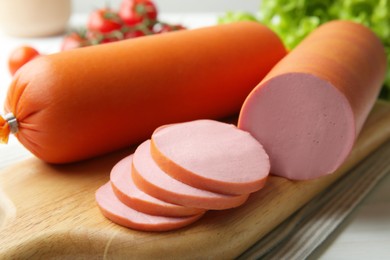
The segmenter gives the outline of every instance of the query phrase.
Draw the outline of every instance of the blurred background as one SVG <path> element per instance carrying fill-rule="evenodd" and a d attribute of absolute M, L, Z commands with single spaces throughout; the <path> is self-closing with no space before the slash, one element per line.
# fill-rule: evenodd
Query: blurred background
<path fill-rule="evenodd" d="M 160 11 L 164 13 L 180 13 L 209 12 L 224 12 L 228 10 L 253 11 L 251 12 L 257 11 L 261 0 L 155 0 L 155 2 L 159 8 Z M 73 7 L 73 11 L 77 13 L 88 12 L 96 8 L 103 6 L 107 4 L 113 7 L 119 6 L 121 0 L 72 0 Z"/>

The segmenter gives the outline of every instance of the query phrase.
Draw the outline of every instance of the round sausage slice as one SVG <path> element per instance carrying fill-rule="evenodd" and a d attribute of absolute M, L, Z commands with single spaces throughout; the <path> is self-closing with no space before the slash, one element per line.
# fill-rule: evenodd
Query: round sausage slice
<path fill-rule="evenodd" d="M 152 135 L 151 153 L 153 158 L 162 169 L 176 179 L 190 185 L 198 188 L 226 194 L 244 194 L 254 192 L 262 188 L 264 185 L 270 169 L 270 165 L 268 156 L 259 142 L 247 132 L 239 129 L 233 125 L 211 120 L 198 120 L 188 122 L 160 127 Z"/>
<path fill-rule="evenodd" d="M 95 195 L 97 203 L 103 215 L 115 223 L 133 229 L 144 231 L 165 231 L 177 229 L 188 225 L 199 219 L 203 214 L 186 217 L 167 217 L 150 215 L 137 211 L 123 204 L 115 195 L 112 189 L 110 181 L 102 186 L 97 190 Z"/>
<path fill-rule="evenodd" d="M 114 193 L 124 204 L 138 211 L 152 215 L 176 217 L 189 216 L 200 214 L 204 212 L 204 209 L 191 208 L 169 203 L 158 199 L 149 195 L 141 190 L 135 185 L 131 176 L 133 155 L 130 155 L 118 162 L 111 171 L 110 175 L 110 179 Z"/>
<path fill-rule="evenodd" d="M 225 195 L 195 188 L 179 181 L 173 178 L 161 169 L 152 158 L 150 152 L 150 140 L 147 140 L 138 147 L 133 156 L 133 179 L 136 185 L 142 190 L 152 196 L 168 202 L 190 207 L 217 210 L 232 208 L 242 205 L 247 199 L 249 195 L 248 194 L 240 195 Z"/>
<path fill-rule="evenodd" d="M 385 77 L 386 69 L 386 56 L 385 51 L 379 39 L 368 28 L 352 22 L 344 21 L 332 21 L 318 28 L 274 67 L 266 77 L 251 93 L 247 98 L 240 113 L 238 127 L 249 132 L 262 143 L 271 158 L 271 170 L 273 174 L 296 180 L 302 180 L 313 179 L 334 172 L 344 161 L 350 152 L 357 137 L 377 97 Z"/>

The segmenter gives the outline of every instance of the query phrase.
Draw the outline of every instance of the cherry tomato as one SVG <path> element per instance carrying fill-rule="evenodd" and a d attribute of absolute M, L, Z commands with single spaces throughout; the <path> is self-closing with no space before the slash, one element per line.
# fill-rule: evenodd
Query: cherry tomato
<path fill-rule="evenodd" d="M 123 1 L 120 7 L 119 14 L 120 18 L 124 21 L 124 23 L 130 26 L 136 25 L 140 23 L 148 23 L 153 26 L 157 18 L 157 8 L 154 3 L 150 0 L 123 0 Z"/>
<path fill-rule="evenodd" d="M 88 41 L 85 36 L 84 37 L 81 33 L 75 32 L 73 32 L 69 34 L 63 39 L 61 46 L 61 51 L 73 49 L 90 45 Z"/>
<path fill-rule="evenodd" d="M 31 60 L 39 56 L 39 52 L 35 49 L 29 46 L 21 46 L 12 51 L 12 52 L 9 57 L 8 63 L 8 67 L 11 74 L 12 75 L 14 75 L 18 69 Z"/>
<path fill-rule="evenodd" d="M 101 8 L 103 9 L 98 9 L 91 13 L 88 20 L 87 25 L 88 30 L 95 32 L 106 33 L 116 30 L 119 30 L 122 26 L 120 18 L 117 13 L 110 9 L 106 8 Z"/>

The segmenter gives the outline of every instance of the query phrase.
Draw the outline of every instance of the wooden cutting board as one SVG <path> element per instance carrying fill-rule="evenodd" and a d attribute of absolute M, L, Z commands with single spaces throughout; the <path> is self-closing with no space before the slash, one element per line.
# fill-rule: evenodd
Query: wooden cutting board
<path fill-rule="evenodd" d="M 109 171 L 117 161 L 134 150 L 130 149 L 92 160 L 69 165 L 55 166 L 44 163 L 34 158 L 19 163 L 0 172 L 0 184 L 2 188 L 0 195 L 0 255 L 2 259 L 40 259 L 53 258 L 82 259 L 116 259 L 120 258 L 133 259 L 166 259 L 211 258 L 226 259 L 236 257 L 265 235 L 303 205 L 338 179 L 347 171 L 390 138 L 390 104 L 378 102 L 374 108 L 347 162 L 334 174 L 316 180 L 294 182 L 278 177 L 271 177 L 263 190 L 252 195 L 246 204 L 236 209 L 220 211 L 210 211 L 199 221 L 185 228 L 176 231 L 159 233 L 134 231 L 115 225 L 101 215 L 95 203 L 94 196 L 95 190 L 109 179 Z"/>

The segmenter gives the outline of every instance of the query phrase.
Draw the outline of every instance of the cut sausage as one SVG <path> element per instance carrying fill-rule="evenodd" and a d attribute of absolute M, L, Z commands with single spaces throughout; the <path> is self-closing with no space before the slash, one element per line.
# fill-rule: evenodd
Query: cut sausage
<path fill-rule="evenodd" d="M 112 189 L 110 181 L 102 186 L 97 190 L 95 195 L 97 203 L 103 215 L 115 223 L 130 228 L 145 231 L 165 231 L 177 229 L 188 225 L 199 219 L 203 214 L 186 217 L 166 217 L 149 215 L 135 210 L 122 203 L 115 195 Z"/>
<path fill-rule="evenodd" d="M 188 216 L 204 213 L 204 209 L 191 208 L 169 203 L 160 200 L 147 194 L 141 190 L 135 185 L 131 176 L 132 162 L 132 154 L 117 163 L 111 171 L 110 179 L 114 193 L 123 203 L 136 210 L 145 213 L 153 215 L 177 217 Z"/>
<path fill-rule="evenodd" d="M 132 173 L 135 184 L 142 190 L 152 196 L 168 202 L 190 207 L 208 209 L 218 210 L 231 208 L 239 206 L 245 202 L 249 196 L 248 194 L 240 195 L 225 195 L 199 189 L 193 187 L 183 183 L 173 178 L 158 167 L 156 163 L 152 158 L 150 152 L 150 140 L 147 140 L 138 147 L 133 156 L 133 169 Z"/>
<path fill-rule="evenodd" d="M 22 67 L 15 75 L 8 92 L 5 108 L 5 113 L 12 113 L 15 117 L 12 124 L 0 120 L 0 140 L 6 140 L 9 132 L 1 129 L 13 127 L 20 142 L 36 156 L 50 163 L 66 163 L 89 158 L 122 148 L 142 141 L 149 137 L 153 130 L 160 125 L 202 118 L 221 118 L 238 113 L 241 106 L 247 95 L 266 74 L 286 53 L 285 48 L 274 32 L 264 26 L 254 22 L 242 22 L 190 30 L 183 30 L 166 34 L 155 35 L 66 51 L 37 58 Z"/>
<path fill-rule="evenodd" d="M 241 130 L 233 125 L 211 120 L 197 120 L 158 128 L 152 135 L 151 152 L 153 158 L 160 168 L 173 177 L 187 184 L 198 188 L 226 194 L 244 194 L 254 192 L 262 188 L 264 185 L 270 169 L 269 159 L 261 144 L 247 132 Z"/>
<path fill-rule="evenodd" d="M 246 100 L 240 113 L 238 127 L 249 132 L 262 143 L 271 160 L 271 173 L 296 180 L 303 180 L 316 178 L 334 172 L 347 157 L 376 99 L 385 76 L 386 56 L 382 45 L 377 37 L 370 30 L 363 26 L 352 22 L 342 21 L 333 21 L 322 26 L 309 35 L 304 41 L 275 66 L 262 82 L 253 90 Z"/>

